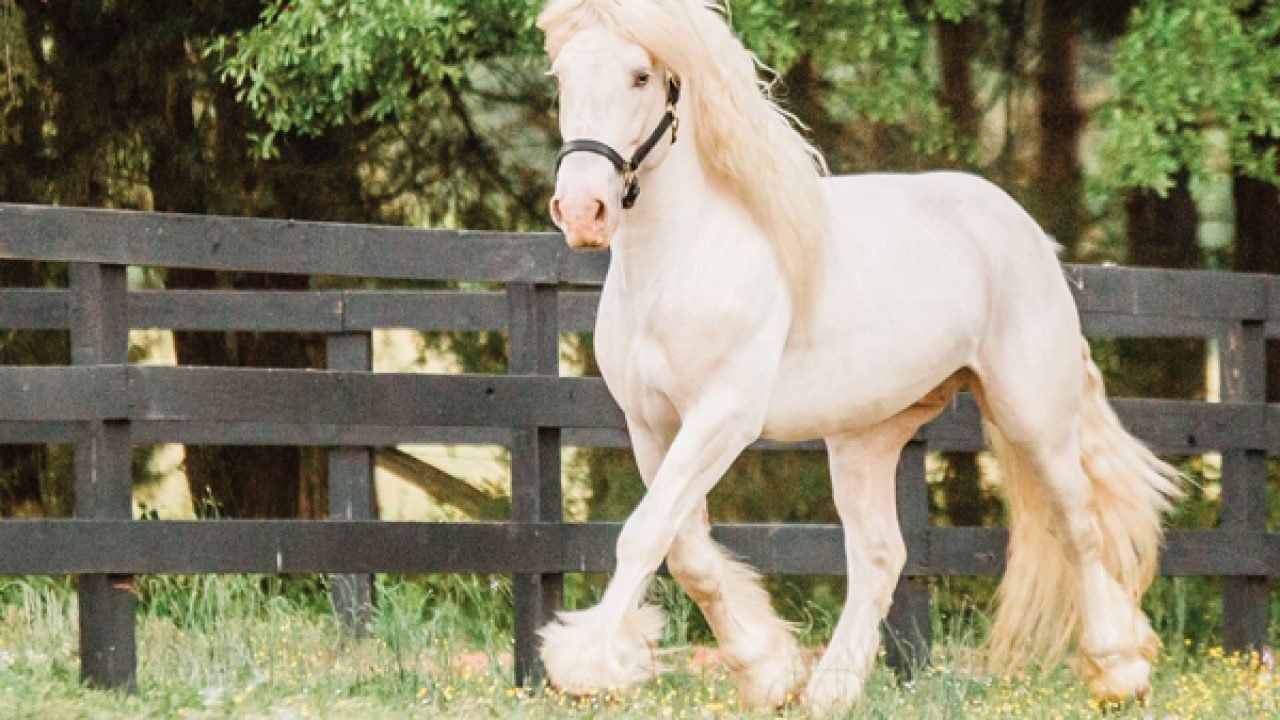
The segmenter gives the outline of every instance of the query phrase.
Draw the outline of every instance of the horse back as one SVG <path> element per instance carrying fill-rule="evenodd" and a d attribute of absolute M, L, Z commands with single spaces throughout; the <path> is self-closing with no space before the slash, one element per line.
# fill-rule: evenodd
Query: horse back
<path fill-rule="evenodd" d="M 974 366 L 992 331 L 1053 319 L 1064 323 L 1063 331 L 1079 335 L 1070 298 L 1051 242 L 1021 207 L 1000 189 L 980 178 L 959 173 L 930 173 L 915 175 L 863 175 L 832 178 L 827 182 L 832 232 L 825 272 L 812 327 L 792 334 L 783 357 L 765 432 L 776 438 L 820 437 L 880 422 L 910 406 L 960 370 Z"/>

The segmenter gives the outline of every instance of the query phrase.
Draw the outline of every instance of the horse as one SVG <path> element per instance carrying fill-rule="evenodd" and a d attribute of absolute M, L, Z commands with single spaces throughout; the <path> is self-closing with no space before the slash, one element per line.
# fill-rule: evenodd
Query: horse
<path fill-rule="evenodd" d="M 1009 551 L 986 654 L 993 668 L 1008 672 L 1073 656 L 1093 695 L 1104 700 L 1145 700 L 1159 643 L 1138 603 L 1153 576 L 1162 539 L 1161 516 L 1180 491 L 1180 475 L 1125 431 L 1106 398 L 1052 241 L 1014 200 L 986 180 L 955 172 L 828 177 L 822 158 L 770 95 L 766 69 L 732 33 L 723 7 L 700 0 L 551 0 L 537 19 L 558 88 L 561 150 L 550 214 L 572 249 L 612 249 L 593 340 L 600 370 L 625 419 L 646 493 L 624 524 L 616 545 L 616 568 L 597 606 L 560 614 L 540 630 L 540 654 L 550 683 L 570 693 L 591 693 L 642 681 L 662 670 L 661 611 L 643 601 L 646 588 L 662 561 L 708 619 L 744 704 L 768 706 L 799 697 L 815 709 L 855 703 L 879 648 L 879 630 L 907 555 L 895 511 L 895 466 L 904 444 L 964 387 L 978 402 L 1011 508 Z M 759 436 L 784 441 L 824 438 L 847 561 L 848 597 L 831 639 L 815 667 L 796 642 L 794 628 L 775 614 L 757 575 L 711 539 L 705 497 L 739 453 Z"/>

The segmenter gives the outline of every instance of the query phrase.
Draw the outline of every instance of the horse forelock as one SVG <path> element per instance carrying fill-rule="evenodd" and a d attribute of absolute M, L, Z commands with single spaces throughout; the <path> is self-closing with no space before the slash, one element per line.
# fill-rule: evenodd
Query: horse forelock
<path fill-rule="evenodd" d="M 823 249 L 829 233 L 829 217 L 819 180 L 826 168 L 819 152 L 796 130 L 794 118 L 774 103 L 762 74 L 773 75 L 731 32 L 721 3 L 696 0 L 551 0 L 537 20 L 546 37 L 546 52 L 554 59 L 572 36 L 587 26 L 603 24 L 642 47 L 681 80 L 681 113 L 690 113 L 700 159 L 709 177 L 743 205 L 769 240 L 781 274 L 787 284 L 794 313 L 802 322 L 809 314 L 821 275 Z"/>

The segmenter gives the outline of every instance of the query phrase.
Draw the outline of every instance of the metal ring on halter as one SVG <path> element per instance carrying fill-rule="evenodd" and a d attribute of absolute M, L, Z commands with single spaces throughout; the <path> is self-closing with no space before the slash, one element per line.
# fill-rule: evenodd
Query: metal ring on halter
<path fill-rule="evenodd" d="M 556 165 L 557 172 L 565 156 L 574 152 L 589 152 L 600 155 L 608 159 L 622 177 L 623 183 L 622 206 L 625 210 L 633 207 L 640 191 L 637 175 L 637 169 L 667 130 L 671 129 L 671 144 L 676 142 L 679 122 L 676 112 L 680 91 L 679 81 L 674 77 L 669 77 L 666 107 L 665 113 L 655 129 L 637 148 L 629 161 L 624 159 L 618 152 L 605 143 L 590 139 L 576 139 L 565 142 L 558 153 Z"/>

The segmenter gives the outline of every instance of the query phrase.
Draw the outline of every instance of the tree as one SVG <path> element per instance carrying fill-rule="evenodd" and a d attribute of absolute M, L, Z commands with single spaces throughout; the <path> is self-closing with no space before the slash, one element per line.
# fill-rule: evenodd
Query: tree
<path fill-rule="evenodd" d="M 546 227 L 544 199 L 549 187 L 545 168 L 553 143 L 549 93 L 534 20 L 541 2 L 460 2 L 406 3 L 393 0 L 347 3 L 306 0 L 269 3 L 259 24 L 213 45 L 222 61 L 223 77 L 239 88 L 236 96 L 269 126 L 258 138 L 258 154 L 273 158 L 280 138 L 295 136 L 316 137 L 353 126 L 365 129 L 378 147 L 378 172 L 365 180 L 369 186 L 382 189 L 386 200 L 409 208 L 404 219 L 439 226 L 522 229 Z"/>
<path fill-rule="evenodd" d="M 1101 153 L 1103 186 L 1110 193 L 1122 193 L 1129 227 L 1129 259 L 1131 263 L 1169 267 L 1200 267 L 1204 262 L 1196 239 L 1197 221 L 1194 195 L 1206 186 L 1211 174 L 1227 171 L 1237 177 L 1238 200 L 1249 217 L 1262 185 L 1278 183 L 1275 141 L 1280 135 L 1280 51 L 1276 43 L 1280 30 L 1280 8 L 1273 3 L 1179 0 L 1141 3 L 1130 16 L 1128 30 L 1118 43 L 1115 70 L 1116 93 L 1098 115 L 1105 139 Z M 1183 397 L 1200 389 L 1203 368 L 1186 360 L 1196 355 L 1193 341 L 1130 351 L 1133 364 L 1157 369 L 1148 380 L 1148 392 Z M 1251 255 L 1252 239 L 1247 232 L 1237 234 L 1237 260 Z"/>
<path fill-rule="evenodd" d="M 1105 189 L 1146 188 L 1162 195 L 1173 188 L 1184 170 L 1191 188 L 1201 187 L 1210 173 L 1225 166 L 1272 183 L 1280 182 L 1274 147 L 1257 154 L 1257 138 L 1280 138 L 1280 46 L 1280 4 L 1250 0 L 1167 0 L 1141 3 L 1130 18 L 1128 31 L 1117 45 L 1114 74 L 1116 88 L 1114 96 L 1100 109 L 1099 118 L 1105 139 L 1099 155 Z M 1249 9 L 1248 22 L 1240 13 Z"/>
<path fill-rule="evenodd" d="M 6 162 L 0 193 L 7 200 L 209 213 L 354 221 L 424 222 L 475 227 L 542 227 L 546 176 L 541 167 L 551 142 L 527 140 L 552 134 L 548 99 L 533 54 L 532 8 L 514 24 L 506 3 L 461 3 L 447 12 L 421 4 L 379 2 L 336 8 L 320 3 L 269 4 L 250 0 L 190 5 L 149 1 L 49 3 L 28 0 L 1 17 L 8 83 L 0 87 L 0 155 Z M 186 467 L 196 499 L 212 493 L 225 514 L 245 516 L 323 513 L 323 469 L 309 449 L 190 447 Z M 323 347 L 314 339 L 265 334 L 176 333 L 178 356 L 183 364 L 309 366 L 323 365 Z M 254 48 L 264 53 L 286 47 L 333 64 L 301 85 L 283 84 L 293 97 L 263 91 L 250 97 L 224 82 L 222 63 L 235 48 L 253 58 Z M 13 470 L 5 488 L 8 506 L 51 505 L 33 468 L 54 468 L 42 448 L 0 451 L 0 464 Z M 304 290 L 313 282 L 306 278 L 173 270 L 163 280 L 172 288 L 239 287 Z M 348 80 L 371 68 L 356 56 L 325 55 L 306 38 L 339 41 L 352 33 L 374 42 L 378 96 L 354 85 L 335 91 L 333 69 Z M 341 117 L 336 105 L 316 115 L 326 120 L 324 134 L 293 126 L 283 133 L 253 111 L 331 99 L 351 114 Z M 58 271 L 9 263 L 0 279 L 22 284 L 56 282 Z M 57 344 L 44 343 L 40 355 L 24 354 L 25 361 L 62 362 Z M 9 339 L 3 349 L 26 352 L 28 345 Z M 408 13 L 398 26 L 379 13 Z M 323 36 L 320 27 L 338 27 L 343 33 Z M 293 46 L 282 37 L 300 31 Z M 522 37 L 529 51 L 514 49 Z"/>
<path fill-rule="evenodd" d="M 1235 229 L 1235 243 L 1232 268 L 1237 271 L 1280 274 L 1280 191 L 1275 184 L 1251 175 L 1237 168 L 1233 173 L 1232 182 Z M 1267 402 L 1280 402 L 1280 343 L 1270 342 L 1267 351 Z M 1250 143 L 1253 156 L 1263 158 L 1276 156 L 1280 141 L 1274 134 L 1270 137 L 1253 134 Z M 1260 22 L 1266 3 L 1255 2 L 1242 5 L 1237 11 L 1243 24 Z M 1277 45 L 1276 34 L 1260 37 L 1259 42 L 1268 44 L 1273 51 Z M 1272 171 L 1280 170 L 1273 166 Z"/>
<path fill-rule="evenodd" d="M 1033 193 L 1035 213 L 1048 233 L 1061 245 L 1068 257 L 1074 256 L 1084 218 L 1083 196 L 1084 188 L 1080 157 L 1080 138 L 1085 119 L 1077 92 L 1078 50 L 1080 28 L 1078 4 L 1069 0 L 1042 0 L 1040 19 L 1040 58 L 1035 78 L 1039 123 L 1039 158 Z"/>
<path fill-rule="evenodd" d="M 1235 241 L 1233 269 L 1240 272 L 1280 274 L 1280 192 L 1275 185 L 1238 171 L 1233 176 L 1233 190 Z M 1280 402 L 1280 343 L 1273 341 L 1267 344 L 1267 401 L 1272 403 Z M 1276 140 L 1259 140 L 1259 152 L 1275 151 L 1277 144 Z"/>
<path fill-rule="evenodd" d="M 210 41 L 236 29 L 251 27 L 258 15 L 258 2 L 242 1 L 191 6 L 159 2 L 16 3 L 17 12 L 6 16 L 5 37 L 10 43 L 8 74 L 15 79 L 4 117 L 6 129 L 0 151 L 15 171 L 4 173 L 5 200 L 247 215 L 270 215 L 356 220 L 374 218 L 360 183 L 358 142 L 335 132 L 320 140 L 292 139 L 282 143 L 279 161 L 250 162 L 248 133 L 262 126 L 218 79 L 214 60 L 204 53 Z M 291 448 L 189 448 L 187 468 L 194 498 L 216 488 L 224 513 L 243 516 L 313 514 L 323 511 L 323 468 L 316 468 L 316 452 Z M 312 340 L 240 333 L 237 337 L 178 333 L 179 360 L 191 364 L 315 365 L 323 360 Z M 306 288 L 307 279 L 174 271 L 168 278 L 170 287 L 210 287 L 235 284 L 279 288 Z M 4 466 L 11 469 L 7 490 L 33 488 L 31 467 L 53 467 L 51 462 L 14 457 L 10 448 Z M 48 272 L 9 264 L 5 273 L 9 282 L 39 282 Z M 45 343 L 25 361 L 63 362 L 40 352 L 58 352 L 58 343 Z M 45 511 L 58 511 L 58 505 L 45 496 Z"/>

